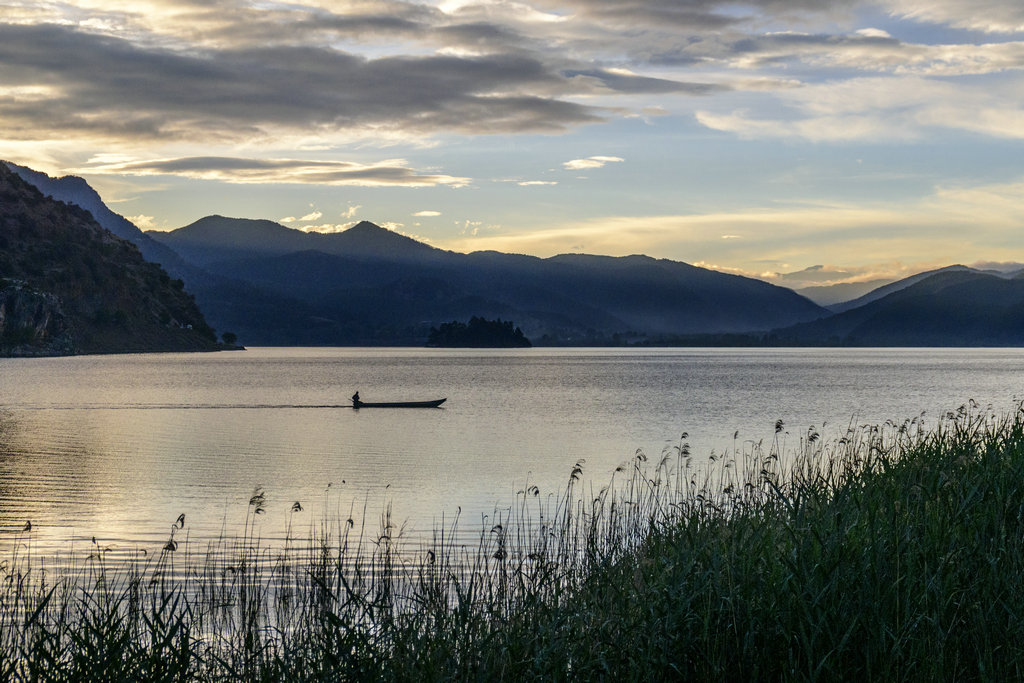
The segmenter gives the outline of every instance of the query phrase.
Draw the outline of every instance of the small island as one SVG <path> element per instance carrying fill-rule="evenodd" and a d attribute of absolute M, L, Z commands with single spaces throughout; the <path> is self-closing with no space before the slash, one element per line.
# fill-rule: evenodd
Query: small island
<path fill-rule="evenodd" d="M 515 326 L 512 321 L 488 320 L 474 316 L 469 320 L 468 324 L 456 321 L 441 324 L 439 328 L 431 327 L 427 342 L 427 347 L 470 348 L 522 348 L 531 347 L 532 343 L 525 336 L 520 328 Z"/>

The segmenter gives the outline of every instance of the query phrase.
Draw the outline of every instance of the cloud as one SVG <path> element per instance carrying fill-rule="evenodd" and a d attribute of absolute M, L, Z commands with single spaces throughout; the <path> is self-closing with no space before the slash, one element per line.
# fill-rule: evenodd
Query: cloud
<path fill-rule="evenodd" d="M 830 69 L 842 80 L 868 72 L 951 76 L 1024 69 L 1024 43 L 926 45 L 904 43 L 883 29 L 861 26 L 839 35 L 820 31 L 853 24 L 864 0 L 762 0 L 741 4 L 726 0 L 526 0 L 521 2 L 477 0 L 436 5 L 414 1 L 258 3 L 148 0 L 132 3 L 69 0 L 9 7 L 0 25 L 0 126 L 8 140 L 81 140 L 99 144 L 164 142 L 268 146 L 288 137 L 307 136 L 307 143 L 325 148 L 358 140 L 422 140 L 445 132 L 469 135 L 558 133 L 620 117 L 670 113 L 672 97 L 719 96 L 733 89 L 790 87 L 797 80 L 820 80 L 820 70 Z M 1024 27 L 1024 9 L 1017 0 L 980 0 L 978 5 L 955 0 L 881 0 L 893 15 L 909 20 L 997 31 Z M 1014 126 L 1010 101 L 981 128 L 996 131 Z M 701 111 L 720 118 L 733 113 L 706 106 Z M 876 121 L 854 137 L 870 137 Z"/>
<path fill-rule="evenodd" d="M 993 33 L 1007 33 L 1024 31 L 1024 6 L 1017 0 L 972 0 L 966 3 L 959 0 L 887 0 L 883 3 L 893 14 L 916 20 Z"/>
<path fill-rule="evenodd" d="M 343 218 L 350 219 L 354 218 L 362 207 L 361 205 L 349 205 L 345 210 L 340 213 Z"/>
<path fill-rule="evenodd" d="M 563 167 L 568 170 L 581 170 L 602 168 L 609 163 L 625 162 L 623 158 L 611 156 L 592 156 L 587 158 L 571 160 L 563 163 Z"/>
<path fill-rule="evenodd" d="M 492 132 L 556 131 L 603 118 L 595 108 L 540 93 L 546 90 L 571 95 L 574 91 L 571 81 L 532 58 L 516 55 L 491 55 L 470 59 L 440 56 L 403 56 L 368 59 L 331 49 L 298 46 L 174 51 L 106 36 L 98 36 L 63 26 L 0 25 L 0 79 L 22 89 L 45 84 L 49 89 L 30 101 L 6 99 L 0 103 L 0 120 L 16 138 L 76 134 L 145 139 L 242 140 L 272 136 L 278 131 L 317 128 L 323 132 L 399 128 L 412 132 L 451 130 L 475 133 Z"/>
<path fill-rule="evenodd" d="M 706 94 L 724 86 L 627 73 L 581 62 L 543 49 L 529 50 L 530 41 L 500 26 L 461 26 L 486 37 L 503 31 L 510 40 L 508 50 L 465 54 L 417 51 L 414 47 L 416 32 L 428 23 L 441 21 L 434 12 L 414 10 L 405 3 L 392 3 L 417 19 L 363 16 L 358 26 L 406 41 L 406 53 L 365 56 L 337 49 L 339 33 L 351 32 L 354 18 L 308 8 L 300 12 L 239 10 L 240 18 L 218 7 L 215 14 L 181 6 L 170 22 L 179 27 L 173 36 L 162 35 L 160 24 L 139 17 L 91 10 L 92 17 L 118 26 L 110 31 L 78 21 L 35 24 L 0 23 L 0 81 L 17 96 L 0 98 L 0 124 L 13 139 L 46 139 L 57 135 L 140 140 L 236 142 L 273 139 L 287 133 L 315 130 L 319 136 L 372 137 L 386 133 L 413 136 L 449 131 L 471 134 L 557 132 L 607 119 L 609 111 L 576 100 L 587 95 Z M 250 17 L 276 39 L 259 39 L 241 17 Z M 185 31 L 183 17 L 194 17 L 195 30 Z"/>
<path fill-rule="evenodd" d="M 415 217 L 433 217 L 442 216 L 441 212 L 437 211 L 429 210 L 421 210 L 423 211 L 418 211 L 412 214 Z"/>
<path fill-rule="evenodd" d="M 921 262 L 905 263 L 897 261 L 870 263 L 856 266 L 826 265 L 813 266 L 802 270 L 788 273 L 765 271 L 755 268 L 739 268 L 701 261 L 691 264 L 700 267 L 762 280 L 792 289 L 799 290 L 807 287 L 870 283 L 873 288 L 919 273 L 948 265 L 944 262 Z"/>
<path fill-rule="evenodd" d="M 569 6 L 582 17 L 608 25 L 632 29 L 640 27 L 669 28 L 676 30 L 719 30 L 727 28 L 742 21 L 742 15 L 725 11 L 727 3 L 701 0 L 690 2 L 675 0 L 625 0 L 614 2 L 603 0 L 546 0 L 540 5 L 563 8 Z"/>
<path fill-rule="evenodd" d="M 139 228 L 143 230 L 151 229 L 156 227 L 154 216 L 141 215 L 129 216 L 126 217 L 128 220 Z"/>
<path fill-rule="evenodd" d="M 983 83 L 957 83 L 915 76 L 895 77 L 867 77 L 822 83 L 764 96 L 777 100 L 784 115 L 772 118 L 757 115 L 746 109 L 720 112 L 701 109 L 694 114 L 698 122 L 711 129 L 733 133 L 745 138 L 802 138 L 816 142 L 887 141 L 903 142 L 950 130 L 966 131 L 1001 138 L 1024 139 L 1024 75 L 1006 76 L 1009 87 L 994 89 Z"/>
<path fill-rule="evenodd" d="M 446 247 L 459 250 L 490 249 L 547 256 L 571 251 L 616 255 L 639 253 L 656 254 L 688 262 L 723 263 L 751 272 L 777 271 L 791 263 L 821 263 L 878 264 L 878 253 L 885 253 L 893 262 L 949 265 L 950 253 L 960 261 L 987 260 L 994 252 L 1007 260 L 1024 261 L 1024 250 L 1017 236 L 1024 230 L 1024 179 L 1014 183 L 968 186 L 938 186 L 929 194 L 911 201 L 866 203 L 822 202 L 811 205 L 755 207 L 740 210 L 687 215 L 609 216 L 554 225 L 538 230 L 496 234 L 449 242 Z M 721 234 L 742 234 L 743 240 L 722 240 Z"/>
<path fill-rule="evenodd" d="M 914 274 L 906 265 L 899 262 L 875 263 L 859 266 L 841 265 L 817 265 L 797 271 L 764 273 L 759 277 L 780 285 L 796 289 L 813 286 L 826 286 L 851 283 L 868 282 L 883 279 L 893 279 Z"/>
<path fill-rule="evenodd" d="M 471 182 L 469 178 L 435 174 L 420 173 L 407 167 L 407 161 L 399 159 L 383 161 L 376 164 L 364 164 L 340 161 L 319 161 L 288 159 L 258 159 L 227 157 L 185 157 L 180 158 L 133 161 L 94 165 L 78 170 L 84 174 L 105 174 L 147 176 L 170 175 L 193 179 L 219 181 L 234 184 L 303 184 L 353 186 L 427 187 L 440 186 L 462 187 Z M 296 220 L 316 220 L 307 216 Z"/>
<path fill-rule="evenodd" d="M 481 221 L 466 219 L 461 224 L 455 223 L 461 227 L 460 234 L 467 237 L 475 238 L 480 234 L 483 225 L 483 221 Z M 475 249 L 477 247 L 470 247 L 467 251 Z"/>
<path fill-rule="evenodd" d="M 333 233 L 342 232 L 358 223 L 354 221 L 340 224 L 323 224 L 302 226 L 298 229 L 304 232 L 327 233 Z"/>
<path fill-rule="evenodd" d="M 1008 262 L 1004 261 L 980 261 L 968 264 L 967 266 L 981 270 L 993 270 L 1005 273 L 1015 273 L 1024 270 L 1024 263 L 1012 261 Z"/>
<path fill-rule="evenodd" d="M 317 220 L 323 216 L 322 212 L 318 211 L 314 211 L 307 214 L 297 220 L 305 222 L 313 221 Z"/>
<path fill-rule="evenodd" d="M 624 160 L 620 157 L 572 157 L 593 148 L 586 127 L 617 121 L 605 134 L 624 137 L 611 152 L 652 143 L 719 167 L 742 157 L 732 152 L 747 139 L 780 140 L 780 168 L 800 154 L 810 167 L 835 151 L 802 152 L 801 143 L 900 143 L 894 173 L 923 165 L 914 142 L 937 143 L 955 160 L 967 134 L 1013 141 L 1024 139 L 1024 37 L 1024 5 L 1018 0 L 755 0 L 308 0 L 254 3 L 237 0 L 63 0 L 56 2 L 7 2 L 0 18 L 0 153 L 56 171 L 94 175 L 108 187 L 122 181 L 134 196 L 154 197 L 155 177 L 164 175 L 161 193 L 182 186 L 171 178 L 213 179 L 224 183 L 394 187 L 465 187 L 477 167 L 445 167 L 430 159 L 464 136 L 571 135 L 544 145 L 575 176 Z M 786 229 L 769 210 L 734 211 L 731 197 L 720 211 L 707 213 L 699 231 L 721 254 L 748 254 L 763 246 L 760 233 Z M 540 149 L 539 145 L 506 145 L 504 139 L 493 148 L 511 150 L 500 174 L 522 187 L 554 186 L 557 173 L 532 173 L 519 155 Z M 649 226 L 639 215 L 623 229 L 648 250 L 677 226 L 696 231 L 697 221 L 657 216 Z M 580 234 L 563 240 L 545 232 L 537 243 L 568 247 L 624 244 L 624 239 L 580 222 Z M 309 222 L 333 230 L 353 220 L 360 207 L 333 207 Z M 966 166 L 956 172 L 994 178 L 1009 162 L 999 157 L 988 170 Z M 416 145 L 416 152 L 396 151 L 367 157 L 367 146 Z M 823 218 L 845 215 L 856 226 L 856 208 L 831 208 Z M 83 163 L 99 150 L 120 156 Z M 465 164 L 475 163 L 481 155 L 462 155 Z M 154 213 L 140 202 L 132 212 Z M 642 148 L 629 162 L 649 156 Z M 725 263 L 712 252 L 706 262 Z"/>
<path fill-rule="evenodd" d="M 605 69 L 587 69 L 585 70 L 567 70 L 562 73 L 574 82 L 580 92 L 590 94 L 657 94 L 680 93 L 695 95 L 704 95 L 727 90 L 727 86 L 721 84 L 682 82 L 669 79 L 646 77 L 620 70 L 616 71 Z"/>
<path fill-rule="evenodd" d="M 821 71 L 828 70 L 843 78 L 870 72 L 943 76 L 996 73 L 1024 68 L 1024 43 L 1019 41 L 942 43 L 910 43 L 899 40 L 884 30 L 868 27 L 845 34 L 811 33 L 787 31 L 753 34 L 704 35 L 682 44 L 671 42 L 662 50 L 656 45 L 649 46 L 646 52 L 635 55 L 656 64 L 671 66 L 698 65 L 721 65 L 730 69 L 759 73 L 762 82 L 773 72 L 784 75 L 783 69 L 811 67 L 803 72 L 812 80 L 819 80 Z M 756 82 L 750 78 L 728 82 L 732 87 L 741 88 Z"/>

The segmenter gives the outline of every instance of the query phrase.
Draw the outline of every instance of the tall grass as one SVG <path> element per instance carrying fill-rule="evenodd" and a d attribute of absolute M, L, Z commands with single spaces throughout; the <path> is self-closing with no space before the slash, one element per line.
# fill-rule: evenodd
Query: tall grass
<path fill-rule="evenodd" d="M 30 552 L 19 550 L 0 568 L 0 677 L 4 680 L 423 680 L 566 679 L 823 680 L 1007 680 L 1024 678 L 1024 409 L 999 417 L 970 406 L 945 416 L 929 429 L 920 421 L 850 429 L 841 439 L 823 440 L 813 428 L 787 446 L 781 422 L 770 444 L 739 443 L 720 457 L 694 458 L 684 440 L 652 463 L 639 451 L 598 492 L 583 484 L 583 461 L 573 467 L 564 492 L 547 497 L 529 486 L 467 542 L 457 520 L 437 528 L 428 543 L 405 540 L 385 509 L 375 530 L 346 519 L 325 519 L 315 532 L 274 548 L 260 540 L 255 521 L 263 511 L 262 491 L 253 492 L 243 536 L 198 547 L 180 518 L 160 552 L 113 563 L 98 545 L 77 567 L 52 576 Z M 32 530 L 25 530 L 19 548 L 30 546 Z"/>

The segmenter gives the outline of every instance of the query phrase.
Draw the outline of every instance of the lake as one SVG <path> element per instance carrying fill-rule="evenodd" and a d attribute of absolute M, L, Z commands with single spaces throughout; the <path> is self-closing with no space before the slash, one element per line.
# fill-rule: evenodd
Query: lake
<path fill-rule="evenodd" d="M 241 352 L 91 356 L 43 359 L 0 359 L 0 550 L 8 549 L 30 520 L 33 553 L 88 549 L 93 536 L 103 546 L 121 549 L 166 541 L 172 523 L 184 513 L 192 540 L 239 535 L 252 508 L 247 504 L 257 486 L 265 493 L 264 513 L 257 520 L 257 532 L 266 539 L 279 536 L 287 525 L 307 531 L 325 517 L 365 519 L 374 529 L 387 502 L 412 539 L 460 513 L 463 528 L 480 529 L 482 516 L 512 503 L 517 490 L 536 484 L 545 495 L 562 490 L 576 461 L 585 458 L 584 477 L 600 487 L 639 448 L 653 456 L 678 443 L 684 430 L 696 458 L 773 436 L 775 421 L 782 419 L 793 443 L 813 424 L 827 438 L 840 436 L 851 422 L 872 424 L 924 415 L 931 421 L 971 399 L 1005 413 L 1013 409 L 1024 379 L 1024 351 L 1013 349 L 569 349 L 473 350 L 309 348 L 259 348 Z M 449 399 L 441 409 L 350 409 L 349 396 L 358 389 L 364 401 Z"/>

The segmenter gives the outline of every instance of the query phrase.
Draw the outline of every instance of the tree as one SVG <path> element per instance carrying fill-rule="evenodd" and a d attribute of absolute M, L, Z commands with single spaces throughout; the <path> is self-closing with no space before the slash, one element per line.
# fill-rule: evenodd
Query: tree
<path fill-rule="evenodd" d="M 473 316 L 467 324 L 456 321 L 441 324 L 439 328 L 431 328 L 427 343 L 429 347 L 459 347 L 504 348 L 527 347 L 532 345 L 519 328 L 510 321 L 495 320 L 491 321 Z"/>

